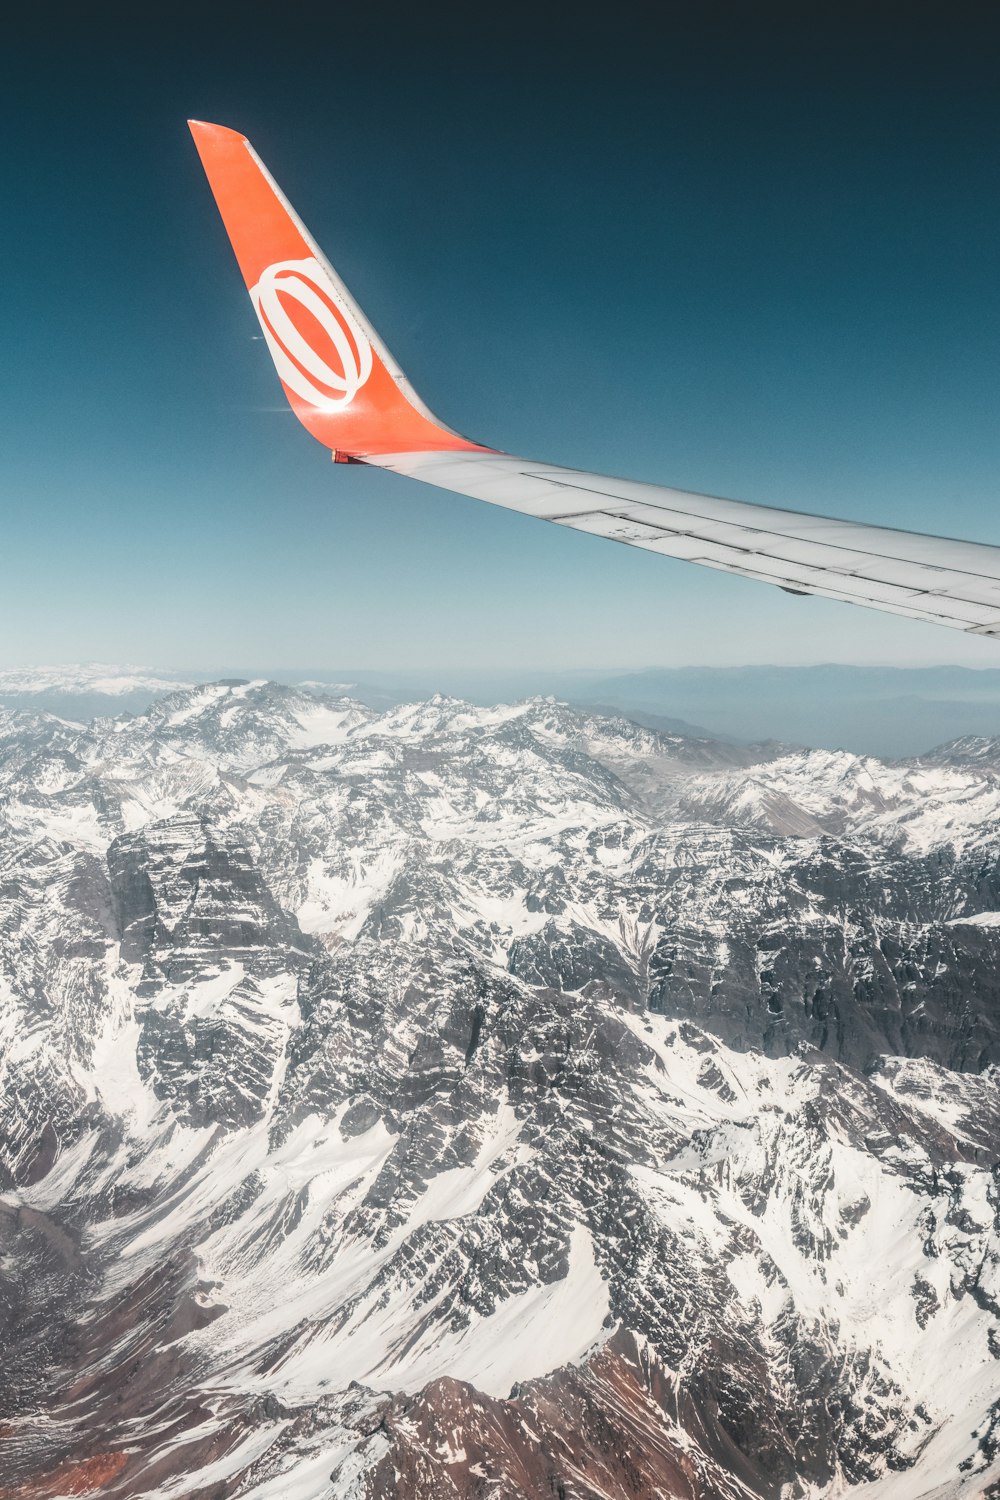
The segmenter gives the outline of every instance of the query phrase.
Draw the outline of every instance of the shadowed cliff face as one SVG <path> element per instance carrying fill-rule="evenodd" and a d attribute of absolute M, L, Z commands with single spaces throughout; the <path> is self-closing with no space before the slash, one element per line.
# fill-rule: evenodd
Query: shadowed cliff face
<path fill-rule="evenodd" d="M 1000 1108 L 997 1103 L 1000 790 L 989 753 L 965 745 L 896 767 L 831 752 L 734 751 L 537 701 L 488 711 L 441 699 L 377 713 L 265 684 L 218 684 L 170 695 L 144 714 L 78 729 L 40 715 L 0 721 L 0 1336 L 4 1368 L 0 1437 L 3 1494 L 464 1500 L 764 1497 L 982 1495 L 1000 1475 Z"/>

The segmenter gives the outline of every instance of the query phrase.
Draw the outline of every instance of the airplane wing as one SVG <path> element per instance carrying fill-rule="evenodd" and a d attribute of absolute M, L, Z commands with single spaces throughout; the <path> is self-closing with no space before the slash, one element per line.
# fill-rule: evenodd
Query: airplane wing
<path fill-rule="evenodd" d="M 988 636 L 1000 636 L 1000 547 L 845 521 L 572 470 L 510 456 L 465 439 L 440 422 L 421 401 L 244 136 L 221 126 L 191 121 L 190 127 L 289 404 L 305 427 L 342 462 L 361 462 L 578 530 L 780 587 L 788 592 L 823 596 Z"/>

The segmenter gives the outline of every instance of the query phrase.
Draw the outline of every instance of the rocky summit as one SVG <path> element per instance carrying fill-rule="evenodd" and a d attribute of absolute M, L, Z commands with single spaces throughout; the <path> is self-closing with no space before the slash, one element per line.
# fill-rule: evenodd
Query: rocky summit
<path fill-rule="evenodd" d="M 171 692 L 143 712 L 79 724 L 0 708 L 0 1493 L 9 1500 L 88 1494 L 168 1500 L 536 1500 L 932 1500 L 1000 1496 L 1000 745 L 969 738 L 908 763 L 668 735 L 540 699 L 489 710 L 438 698 L 385 712 L 264 682 L 225 682 Z"/>

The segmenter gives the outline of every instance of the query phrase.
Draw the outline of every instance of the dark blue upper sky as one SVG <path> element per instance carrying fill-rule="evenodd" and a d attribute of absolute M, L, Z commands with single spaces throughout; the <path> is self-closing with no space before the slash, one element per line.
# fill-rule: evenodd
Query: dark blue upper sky
<path fill-rule="evenodd" d="M 172 11 L 170 22 L 102 8 L 74 22 L 47 11 L 11 37 L 3 91 L 4 571 L 0 605 L 0 664 L 104 658 L 186 666 L 625 666 L 788 661 L 998 662 L 996 644 L 766 588 L 556 528 L 363 469 L 337 469 L 287 412 L 184 122 L 189 115 L 233 125 L 247 133 L 431 407 L 465 434 L 521 454 L 748 499 L 997 542 L 1000 459 L 1000 96 L 993 6 L 892 6 L 663 5 L 655 12 L 608 4 L 599 19 L 568 7 L 474 19 L 456 11 L 378 7 L 345 21 L 336 5 Z"/>

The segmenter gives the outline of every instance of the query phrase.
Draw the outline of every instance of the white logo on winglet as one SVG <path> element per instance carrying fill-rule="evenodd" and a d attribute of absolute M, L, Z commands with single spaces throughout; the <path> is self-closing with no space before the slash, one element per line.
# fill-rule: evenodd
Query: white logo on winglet
<path fill-rule="evenodd" d="M 318 260 L 311 258 L 279 262 L 267 268 L 249 293 L 280 377 L 287 388 L 320 411 L 334 411 L 346 408 L 372 373 L 372 352 L 370 343 L 354 318 L 338 301 Z M 286 305 L 287 299 L 298 303 L 316 322 L 329 344 L 322 355 L 296 325 Z M 335 352 L 340 369 L 329 362 Z"/>

